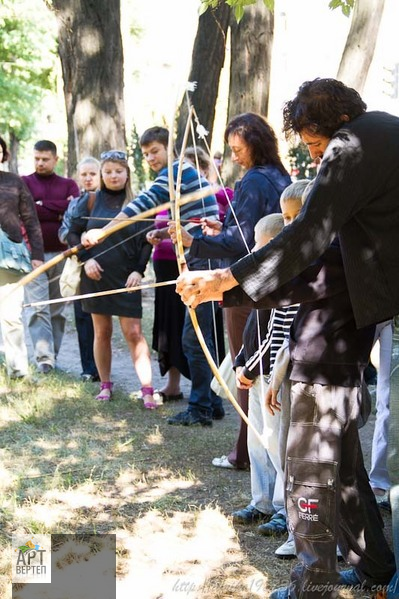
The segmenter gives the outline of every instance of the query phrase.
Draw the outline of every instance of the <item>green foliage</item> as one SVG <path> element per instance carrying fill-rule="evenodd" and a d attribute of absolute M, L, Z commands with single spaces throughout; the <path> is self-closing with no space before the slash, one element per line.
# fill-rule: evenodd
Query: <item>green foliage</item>
<path fill-rule="evenodd" d="M 133 164 L 132 173 L 132 178 L 133 188 L 136 190 L 140 190 L 145 187 L 146 179 L 146 174 L 143 157 L 139 141 L 139 137 L 135 123 L 133 123 L 130 138 L 128 145 L 128 156 L 130 157 Z"/>
<path fill-rule="evenodd" d="M 262 1 L 269 10 L 273 12 L 274 10 L 274 0 L 201 0 L 201 4 L 199 12 L 200 15 L 204 13 L 208 8 L 214 9 L 218 7 L 223 1 L 232 8 L 237 22 L 240 22 L 244 14 L 246 7 L 255 4 L 259 1 Z M 329 7 L 332 9 L 340 8 L 345 16 L 349 16 L 354 6 L 355 0 L 330 0 Z"/>
<path fill-rule="evenodd" d="M 349 17 L 352 10 L 353 10 L 354 6 L 355 0 L 330 0 L 329 4 L 329 8 L 333 10 L 337 8 L 341 8 L 342 11 L 345 16 Z"/>
<path fill-rule="evenodd" d="M 35 126 L 35 114 L 42 110 L 42 102 L 45 90 L 55 90 L 54 70 L 55 56 L 55 36 L 49 34 L 48 24 L 43 21 L 43 15 L 33 10 L 34 6 L 20 0 L 6 0 L 0 4 L 0 103 L 2 107 L 0 119 L 0 128 L 2 133 L 11 131 L 18 140 L 24 140 L 29 138 Z"/>
<path fill-rule="evenodd" d="M 289 162 L 291 169 L 291 175 L 297 179 L 313 179 L 316 175 L 316 168 L 310 156 L 307 147 L 303 143 L 299 143 L 298 145 L 291 147 L 288 153 Z"/>
<path fill-rule="evenodd" d="M 257 3 L 258 0 L 224 0 L 226 4 L 230 6 L 234 12 L 235 17 L 237 22 L 240 22 L 244 14 L 246 7 Z M 199 12 L 201 16 L 208 8 L 216 9 L 223 0 L 201 0 L 201 4 Z M 274 0 L 262 0 L 265 5 L 270 11 L 274 11 Z"/>

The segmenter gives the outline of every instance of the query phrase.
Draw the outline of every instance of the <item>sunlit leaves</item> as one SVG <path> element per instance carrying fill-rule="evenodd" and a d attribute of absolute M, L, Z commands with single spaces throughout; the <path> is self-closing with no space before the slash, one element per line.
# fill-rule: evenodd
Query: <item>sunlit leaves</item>
<path fill-rule="evenodd" d="M 262 1 L 269 10 L 274 11 L 274 0 L 201 0 L 200 13 L 201 15 L 209 8 L 214 9 L 218 7 L 218 5 L 224 2 L 230 6 L 234 12 L 235 17 L 237 22 L 241 20 L 245 12 L 245 7 L 256 4 L 258 1 Z"/>
<path fill-rule="evenodd" d="M 354 6 L 355 0 L 330 0 L 329 5 L 330 9 L 334 9 L 341 8 L 342 11 L 345 16 L 349 17 L 352 10 Z"/>
<path fill-rule="evenodd" d="M 6 0 L 0 3 L 0 101 L 2 108 L 0 119 L 0 127 L 2 134 L 10 130 L 20 140 L 27 138 L 33 129 L 35 121 L 34 114 L 40 110 L 44 90 L 54 89 L 55 85 L 54 71 L 55 53 L 55 36 L 51 34 L 43 20 L 34 10 L 31 2 L 20 0 Z"/>
<path fill-rule="evenodd" d="M 233 11 L 237 22 L 241 20 L 245 12 L 245 8 L 250 5 L 256 4 L 258 2 L 263 2 L 270 11 L 274 11 L 274 0 L 201 0 L 201 4 L 199 12 L 202 15 L 208 8 L 215 9 L 223 2 L 231 7 Z M 345 16 L 349 16 L 354 6 L 355 0 L 330 0 L 329 7 L 332 9 L 340 8 Z"/>

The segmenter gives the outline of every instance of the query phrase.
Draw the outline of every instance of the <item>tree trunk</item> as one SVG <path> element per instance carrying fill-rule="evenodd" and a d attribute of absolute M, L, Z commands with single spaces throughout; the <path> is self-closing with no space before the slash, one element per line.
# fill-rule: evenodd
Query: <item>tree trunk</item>
<path fill-rule="evenodd" d="M 268 111 L 272 48 L 274 31 L 274 16 L 262 2 L 247 7 L 242 19 L 238 24 L 232 14 L 231 21 L 231 60 L 228 120 L 235 116 L 244 112 L 254 112 L 266 116 Z M 231 184 L 237 179 L 239 171 L 226 156 L 223 167 L 224 178 Z"/>
<path fill-rule="evenodd" d="M 354 88 L 361 94 L 362 94 L 376 45 L 381 18 L 383 13 L 385 0 L 358 0 L 355 2 L 350 29 L 337 74 L 337 79 Z"/>
<path fill-rule="evenodd" d="M 20 141 L 10 129 L 9 136 L 9 148 L 10 158 L 8 162 L 9 171 L 18 174 L 18 158 L 20 145 Z"/>
<path fill-rule="evenodd" d="M 224 63 L 226 38 L 230 15 L 230 7 L 223 2 L 216 10 L 208 9 L 199 19 L 197 32 L 193 48 L 191 68 L 189 78 L 190 82 L 197 82 L 197 88 L 190 96 L 199 121 L 209 132 L 207 143 L 211 147 L 213 125 L 214 125 L 216 103 L 218 94 L 220 75 Z M 179 110 L 176 139 L 176 147 L 180 149 L 188 114 L 187 97 L 183 97 Z"/>
<path fill-rule="evenodd" d="M 120 0 L 53 0 L 52 5 L 57 18 L 59 31 L 58 48 L 62 67 L 68 131 L 68 154 L 67 171 L 69 176 L 74 173 L 77 161 L 87 155 L 98 157 L 102 151 L 113 148 L 126 149 L 126 143 L 123 86 L 123 51 L 120 27 Z"/>

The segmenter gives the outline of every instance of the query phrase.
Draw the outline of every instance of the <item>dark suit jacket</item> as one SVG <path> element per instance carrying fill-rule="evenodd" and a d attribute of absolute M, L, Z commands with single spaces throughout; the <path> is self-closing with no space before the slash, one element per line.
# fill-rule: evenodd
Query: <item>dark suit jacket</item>
<path fill-rule="evenodd" d="M 336 238 L 323 254 L 299 275 L 270 294 L 262 297 L 253 307 L 263 309 L 299 303 L 299 307 L 290 329 L 291 380 L 349 387 L 360 386 L 363 379 L 363 372 L 368 362 L 374 338 L 375 326 L 371 325 L 357 329 L 348 292 L 341 252 Z M 238 286 L 225 294 L 225 305 L 251 304 L 248 298 Z"/>
<path fill-rule="evenodd" d="M 368 112 L 345 124 L 334 135 L 324 155 L 321 167 L 304 207 L 297 219 L 267 245 L 256 252 L 243 258 L 231 267 L 233 275 L 248 295 L 255 301 L 276 289 L 300 273 L 323 253 L 335 236 L 339 237 L 348 288 L 357 326 L 361 327 L 385 320 L 399 313 L 399 118 L 383 112 Z"/>

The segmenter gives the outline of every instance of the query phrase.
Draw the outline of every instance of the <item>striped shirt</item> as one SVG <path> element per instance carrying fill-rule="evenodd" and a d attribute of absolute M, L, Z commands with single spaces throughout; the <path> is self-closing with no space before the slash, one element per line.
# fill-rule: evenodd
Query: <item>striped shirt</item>
<path fill-rule="evenodd" d="M 170 201 L 168 181 L 168 168 L 166 167 L 160 171 L 149 189 L 141 192 L 122 210 L 129 217 Z M 194 236 L 201 234 L 201 227 L 197 221 L 200 218 L 204 217 L 217 220 L 218 216 L 218 207 L 216 199 L 214 195 L 210 195 L 202 199 L 182 206 L 180 211 L 182 220 L 187 221 L 193 220 L 195 222 L 185 222 L 184 225 L 185 230 Z M 182 175 L 180 192 L 182 196 L 202 188 L 209 186 L 209 182 L 202 176 L 198 172 L 189 162 L 183 162 Z M 177 178 L 178 161 L 176 160 L 173 165 L 173 174 L 175 182 Z"/>
<path fill-rule="evenodd" d="M 128 204 L 123 208 L 123 212 L 129 217 L 139 214 L 144 211 L 163 204 L 169 202 L 170 198 L 168 180 L 168 168 L 166 167 L 160 171 L 149 189 L 141 192 Z M 197 201 L 181 206 L 180 215 L 183 222 L 184 220 L 184 229 L 194 237 L 200 236 L 202 232 L 199 219 L 205 217 L 212 220 L 218 220 L 218 206 L 215 195 L 210 195 Z M 181 196 L 209 186 L 209 182 L 202 176 L 198 172 L 189 162 L 183 162 L 180 192 Z M 192 269 L 207 269 L 212 267 L 208 260 L 192 258 L 187 249 L 186 254 L 188 267 Z M 173 164 L 173 173 L 174 181 L 176 181 L 179 164 L 178 159 Z"/>
<path fill-rule="evenodd" d="M 276 355 L 284 340 L 289 338 L 290 328 L 299 306 L 299 304 L 272 309 L 266 334 L 258 349 L 248 358 L 245 364 L 245 368 L 248 373 L 248 378 L 252 379 L 261 374 L 271 374 L 273 368 Z"/>

